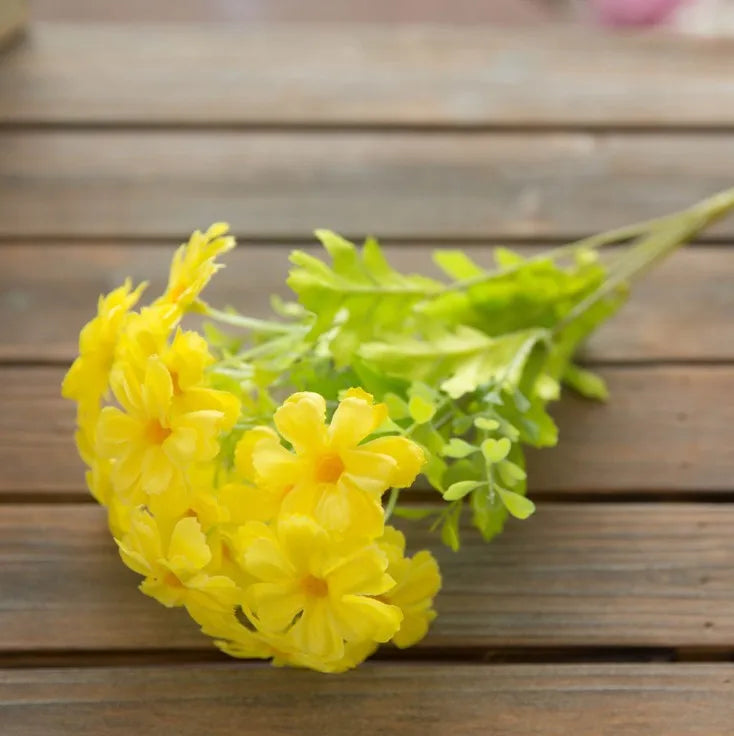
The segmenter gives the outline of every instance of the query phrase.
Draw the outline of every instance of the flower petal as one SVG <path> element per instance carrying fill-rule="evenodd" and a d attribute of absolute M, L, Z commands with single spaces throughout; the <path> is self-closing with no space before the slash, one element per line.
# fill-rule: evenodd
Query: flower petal
<path fill-rule="evenodd" d="M 387 418 L 387 410 L 384 404 L 374 405 L 369 401 L 357 396 L 346 396 L 339 404 L 333 415 L 328 432 L 330 445 L 335 448 L 344 449 L 354 447 L 377 428 Z"/>
<path fill-rule="evenodd" d="M 385 436 L 372 440 L 361 447 L 362 450 L 392 457 L 396 464 L 390 482 L 391 486 L 402 488 L 410 486 L 415 480 L 425 462 L 425 456 L 421 447 L 407 438 L 398 436 Z"/>
<path fill-rule="evenodd" d="M 194 517 L 186 517 L 177 522 L 172 532 L 168 547 L 167 559 L 171 569 L 178 577 L 187 577 L 201 570 L 210 562 L 212 556 L 198 520 Z"/>
<path fill-rule="evenodd" d="M 298 454 L 323 447 L 326 430 L 324 423 L 326 412 L 326 405 L 325 400 L 321 395 L 310 392 L 298 392 L 289 397 L 275 413 L 274 418 L 275 425 L 282 436 L 292 444 Z"/>
<path fill-rule="evenodd" d="M 395 581 L 385 573 L 388 563 L 387 556 L 373 544 L 362 548 L 352 555 L 340 559 L 325 573 L 330 593 L 338 596 L 346 594 L 373 595 L 380 595 L 385 593 L 395 586 Z"/>

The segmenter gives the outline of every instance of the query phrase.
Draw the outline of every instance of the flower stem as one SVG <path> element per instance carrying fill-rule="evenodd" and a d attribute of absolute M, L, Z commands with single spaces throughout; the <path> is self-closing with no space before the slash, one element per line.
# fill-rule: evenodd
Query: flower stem
<path fill-rule="evenodd" d="M 301 324 L 292 324 L 259 319 L 242 315 L 238 313 L 220 310 L 212 307 L 204 302 L 198 301 L 192 307 L 191 311 L 205 316 L 222 323 L 255 331 L 262 333 L 281 334 L 285 334 L 292 333 L 295 329 L 303 327 Z"/>
<path fill-rule="evenodd" d="M 585 299 L 580 302 L 553 327 L 556 333 L 578 318 L 594 305 L 620 287 L 634 280 L 685 243 L 702 230 L 734 209 L 734 188 L 731 188 L 678 213 L 660 219 L 653 224 L 650 231 L 640 236 L 630 248 L 610 268 L 608 276 L 600 286 Z"/>

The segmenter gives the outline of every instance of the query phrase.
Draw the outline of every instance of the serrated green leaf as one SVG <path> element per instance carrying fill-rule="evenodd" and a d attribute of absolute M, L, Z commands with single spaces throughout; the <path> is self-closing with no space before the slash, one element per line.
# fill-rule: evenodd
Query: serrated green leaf
<path fill-rule="evenodd" d="M 442 453 L 445 457 L 458 458 L 463 458 L 478 451 L 478 448 L 459 438 L 453 437 L 443 448 Z"/>
<path fill-rule="evenodd" d="M 360 344 L 374 338 L 384 329 L 394 335 L 397 315 L 403 324 L 409 316 L 412 305 L 429 295 L 436 293 L 442 288 L 440 283 L 427 277 L 418 275 L 404 275 L 390 267 L 375 240 L 369 238 L 361 252 L 354 244 L 329 230 L 318 230 L 316 234 L 331 257 L 331 266 L 304 251 L 294 251 L 291 255 L 292 266 L 287 282 L 305 308 L 315 315 L 311 335 L 312 339 L 332 329 L 331 354 L 338 366 L 348 365 Z"/>
<path fill-rule="evenodd" d="M 413 420 L 419 424 L 429 423 L 434 416 L 437 409 L 436 405 L 417 395 L 414 395 L 409 398 L 408 407 L 409 413 Z"/>
<path fill-rule="evenodd" d="M 511 447 L 511 443 L 508 438 L 504 437 L 499 439 L 489 438 L 485 439 L 481 445 L 481 451 L 486 461 L 491 464 L 498 463 L 504 460 L 510 452 Z"/>
<path fill-rule="evenodd" d="M 525 363 L 534 347 L 548 336 L 544 330 L 532 330 L 491 338 L 474 329 L 462 326 L 451 332 L 434 327 L 432 334 L 423 339 L 393 337 L 391 342 L 373 342 L 362 345 L 359 351 L 360 356 L 388 374 L 408 379 L 437 384 L 452 398 L 457 399 L 484 384 L 496 381 L 505 386 L 515 386 L 519 383 Z"/>
<path fill-rule="evenodd" d="M 518 253 L 508 248 L 499 246 L 495 248 L 493 253 L 496 264 L 503 269 L 515 267 L 520 265 L 526 262 L 526 259 Z"/>
<path fill-rule="evenodd" d="M 442 494 L 445 501 L 456 501 L 462 498 L 480 486 L 487 484 L 476 481 L 460 481 L 450 485 L 448 489 Z"/>
<path fill-rule="evenodd" d="M 454 249 L 450 250 L 437 250 L 433 252 L 432 256 L 434 263 L 450 277 L 457 280 L 462 280 L 479 276 L 486 272 L 480 267 L 462 251 Z"/>
<path fill-rule="evenodd" d="M 517 493 L 496 486 L 496 490 L 509 513 L 514 517 L 522 520 L 526 519 L 535 512 L 535 504 L 525 497 Z"/>

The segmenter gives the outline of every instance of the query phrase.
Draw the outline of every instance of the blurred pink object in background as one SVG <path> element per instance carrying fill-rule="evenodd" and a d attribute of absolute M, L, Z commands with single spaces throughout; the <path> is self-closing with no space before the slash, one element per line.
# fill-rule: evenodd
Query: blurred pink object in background
<path fill-rule="evenodd" d="M 608 25 L 621 26 L 649 26 L 665 22 L 671 17 L 673 13 L 685 0 L 591 0 L 600 21 Z"/>

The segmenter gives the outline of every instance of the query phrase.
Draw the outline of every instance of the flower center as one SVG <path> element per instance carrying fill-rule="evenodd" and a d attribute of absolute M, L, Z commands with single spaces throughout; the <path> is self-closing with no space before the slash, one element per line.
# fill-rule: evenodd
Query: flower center
<path fill-rule="evenodd" d="M 317 462 L 315 476 L 317 482 L 326 483 L 336 483 L 344 470 L 344 465 L 338 454 L 328 454 L 321 457 Z"/>
<path fill-rule="evenodd" d="M 328 583 L 324 580 L 308 574 L 301 582 L 301 585 L 304 591 L 308 596 L 315 597 L 324 597 L 328 595 Z"/>
<path fill-rule="evenodd" d="M 179 578 L 173 573 L 169 571 L 165 575 L 163 579 L 164 584 L 171 588 L 183 588 L 183 584 Z"/>
<path fill-rule="evenodd" d="M 171 430 L 162 426 L 158 420 L 151 420 L 146 427 L 146 438 L 151 444 L 160 445 L 170 436 Z"/>

